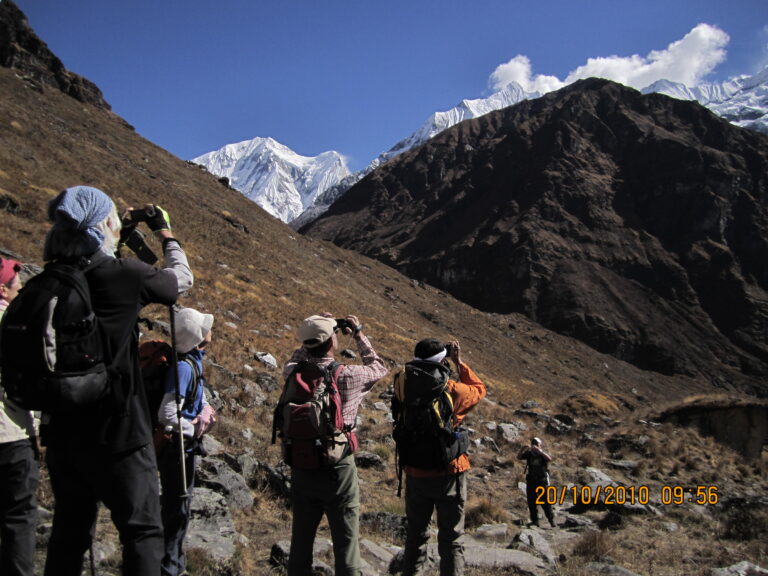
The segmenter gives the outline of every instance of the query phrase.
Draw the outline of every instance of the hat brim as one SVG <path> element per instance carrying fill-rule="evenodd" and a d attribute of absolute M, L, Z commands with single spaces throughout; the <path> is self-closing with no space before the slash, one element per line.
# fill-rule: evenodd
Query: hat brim
<path fill-rule="evenodd" d="M 211 330 L 214 320 L 214 316 L 211 314 L 203 314 L 203 321 L 201 326 L 204 338 Z"/>

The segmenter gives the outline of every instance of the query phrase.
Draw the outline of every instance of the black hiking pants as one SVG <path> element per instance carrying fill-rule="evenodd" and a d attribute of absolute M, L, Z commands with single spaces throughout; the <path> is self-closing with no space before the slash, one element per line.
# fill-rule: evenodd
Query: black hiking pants
<path fill-rule="evenodd" d="M 12 442 L 0 443 L 0 575 L 5 576 L 34 576 L 34 556 L 36 540 L 36 531 L 37 509 L 36 494 L 39 476 L 38 464 L 36 460 L 32 440 L 27 439 Z"/>
<path fill-rule="evenodd" d="M 159 576 L 164 541 L 161 520 L 157 469 L 154 451 L 150 444 L 132 451 L 116 454 L 105 453 L 96 447 L 65 441 L 48 447 L 46 456 L 55 502 L 53 525 L 44 572 L 45 576 L 80 576 L 85 553 L 92 543 L 100 500 L 110 510 L 112 519 L 119 533 L 123 551 L 122 575 L 127 576 Z"/>
<path fill-rule="evenodd" d="M 526 492 L 528 508 L 529 508 L 530 519 L 533 524 L 538 525 L 539 521 L 537 503 L 536 505 L 537 497 L 541 495 L 541 491 L 537 494 L 537 488 L 542 487 L 546 488 L 549 484 L 549 479 L 538 479 L 526 478 Z M 552 505 L 547 503 L 541 505 L 550 524 L 554 524 L 554 515 Z M 546 502 L 546 498 L 539 498 L 540 501 Z"/>

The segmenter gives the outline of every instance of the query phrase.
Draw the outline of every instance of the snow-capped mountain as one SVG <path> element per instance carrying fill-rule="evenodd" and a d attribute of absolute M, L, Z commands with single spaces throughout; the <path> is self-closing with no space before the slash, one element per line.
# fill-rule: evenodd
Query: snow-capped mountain
<path fill-rule="evenodd" d="M 255 139 L 227 145 L 218 150 L 210 152 L 193 159 L 195 163 L 205 166 L 210 172 L 220 177 L 228 177 L 231 186 L 250 198 L 274 216 L 286 222 L 293 220 L 314 202 L 315 198 L 350 174 L 345 158 L 335 151 L 325 152 L 315 157 L 302 156 L 271 138 L 255 138 Z"/>
<path fill-rule="evenodd" d="M 511 82 L 502 89 L 483 99 L 465 99 L 455 107 L 447 111 L 434 113 L 418 130 L 382 154 L 365 169 L 369 171 L 402 153 L 422 144 L 437 134 L 450 127 L 465 120 L 478 117 L 495 110 L 501 109 L 518 103 L 526 99 L 536 98 L 542 95 L 537 92 L 526 92 L 517 82 Z"/>
<path fill-rule="evenodd" d="M 193 160 L 219 176 L 227 176 L 232 186 L 254 200 L 271 213 L 292 225 L 296 229 L 318 217 L 338 198 L 374 169 L 402 153 L 420 145 L 444 130 L 464 120 L 478 117 L 493 111 L 516 104 L 523 100 L 542 96 L 537 92 L 527 92 L 518 84 L 513 82 L 486 98 L 464 100 L 451 110 L 434 113 L 420 128 L 375 159 L 363 170 L 350 174 L 342 156 L 335 152 L 327 152 L 315 158 L 303 158 L 271 139 L 258 139 L 230 145 Z M 768 133 L 768 67 L 758 74 L 736 78 L 720 83 L 703 84 L 693 87 L 665 80 L 658 81 L 640 91 L 644 93 L 658 92 L 678 99 L 695 100 L 736 125 Z"/>
<path fill-rule="evenodd" d="M 526 92 L 517 82 L 512 82 L 499 91 L 484 99 L 464 100 L 453 109 L 433 114 L 418 130 L 386 152 L 382 154 L 363 170 L 350 176 L 317 198 L 313 206 L 291 224 L 296 229 L 318 217 L 339 197 L 371 171 L 399 154 L 422 144 L 440 132 L 464 120 L 477 117 L 518 103 L 523 100 L 541 97 L 539 92 Z M 730 122 L 740 126 L 768 133 L 768 67 L 757 75 L 741 77 L 717 84 L 705 84 L 690 88 L 682 84 L 661 80 L 642 90 L 643 93 L 659 92 L 679 99 L 696 100 Z"/>
<path fill-rule="evenodd" d="M 664 80 L 658 81 L 641 91 L 645 93 L 658 92 L 678 99 L 695 100 L 735 125 L 768 133 L 768 67 L 754 76 L 744 76 L 721 83 L 710 83 L 692 87 Z"/>
<path fill-rule="evenodd" d="M 536 92 L 526 92 L 517 82 L 512 82 L 485 99 L 466 99 L 450 110 L 435 113 L 415 132 L 373 160 L 366 168 L 349 176 L 317 197 L 313 205 L 306 210 L 301 216 L 291 222 L 292 227 L 297 229 L 316 218 L 328 209 L 332 203 L 366 175 L 382 164 L 403 153 L 424 143 L 442 131 L 462 121 L 481 116 L 490 112 L 516 104 L 526 99 L 537 98 L 542 94 Z"/>
<path fill-rule="evenodd" d="M 380 165 L 400 154 L 425 142 L 435 135 L 461 121 L 480 116 L 494 110 L 513 105 L 525 99 L 539 97 L 539 93 L 525 92 L 519 84 L 513 82 L 485 99 L 464 100 L 452 109 L 434 114 L 415 132 L 375 159 L 362 171 L 350 174 L 343 156 L 333 151 L 324 153 L 316 157 L 303 157 L 271 138 L 259 138 L 225 146 L 218 150 L 200 156 L 191 160 L 205 167 L 216 176 L 228 178 L 231 186 L 253 200 L 270 213 L 297 228 L 319 216 L 340 196 L 366 175 Z"/>

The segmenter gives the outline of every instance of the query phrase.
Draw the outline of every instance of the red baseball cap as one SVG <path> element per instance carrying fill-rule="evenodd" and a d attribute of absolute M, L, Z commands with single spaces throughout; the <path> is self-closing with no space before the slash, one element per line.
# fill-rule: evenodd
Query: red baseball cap
<path fill-rule="evenodd" d="M 22 268 L 22 264 L 16 260 L 0 258 L 0 284 L 7 285 Z"/>

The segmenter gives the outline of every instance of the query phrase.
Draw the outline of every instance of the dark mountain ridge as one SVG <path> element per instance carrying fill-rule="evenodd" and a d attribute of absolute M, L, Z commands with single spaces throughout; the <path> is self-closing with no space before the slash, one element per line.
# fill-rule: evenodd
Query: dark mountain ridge
<path fill-rule="evenodd" d="M 61 60 L 52 53 L 46 44 L 34 33 L 22 11 L 11 1 L 0 2 L 0 66 L 15 69 L 24 76 L 27 81 L 39 91 L 45 86 L 56 88 L 82 102 L 92 104 L 107 110 L 112 109 L 105 100 L 100 89 L 90 81 L 67 70 Z"/>
<path fill-rule="evenodd" d="M 735 127 L 697 104 L 654 94 L 646 95 L 606 80 L 588 79 L 545 96 L 458 125 L 380 168 L 356 185 L 324 215 L 301 231 L 372 256 L 413 277 L 433 284 L 480 309 L 497 312 L 519 312 L 560 333 L 574 336 L 602 351 L 657 372 L 704 375 L 714 383 L 725 384 L 731 369 L 762 378 L 768 369 L 768 136 Z"/>

